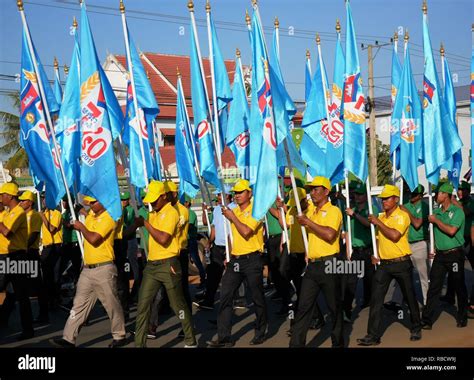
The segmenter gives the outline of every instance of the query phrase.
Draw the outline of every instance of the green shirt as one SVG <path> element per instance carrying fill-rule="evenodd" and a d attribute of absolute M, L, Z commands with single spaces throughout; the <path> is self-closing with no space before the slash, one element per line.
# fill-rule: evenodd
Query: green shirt
<path fill-rule="evenodd" d="M 140 237 L 140 247 L 141 249 L 145 249 L 145 241 L 147 245 L 148 244 L 149 234 L 148 230 L 144 227 L 142 228 L 144 239 L 141 239 Z M 138 215 L 142 217 L 146 220 L 148 220 L 149 213 L 147 208 L 143 206 L 138 210 Z"/>
<path fill-rule="evenodd" d="M 77 234 L 73 228 L 68 228 L 63 224 L 62 228 L 63 242 L 64 243 L 74 243 L 78 242 Z M 70 222 L 71 220 L 71 213 L 67 208 L 63 214 L 62 213 L 62 218 L 63 222 Z"/>
<path fill-rule="evenodd" d="M 369 227 L 364 226 L 359 220 L 354 217 L 351 218 L 352 246 L 355 248 L 365 248 L 371 246 L 372 242 L 370 225 Z M 368 203 L 361 211 L 355 206 L 354 211 L 358 214 L 365 218 L 367 218 L 369 214 L 368 209 Z M 378 208 L 373 204 L 373 214 L 377 215 L 379 212 Z"/>
<path fill-rule="evenodd" d="M 445 212 L 441 207 L 434 210 L 434 215 L 442 222 L 451 226 L 459 227 L 456 233 L 453 237 L 450 237 L 439 229 L 435 223 L 434 225 L 434 236 L 436 249 L 441 250 L 447 250 L 459 247 L 464 244 L 464 234 L 465 216 L 463 211 L 458 207 L 452 204 L 451 204 Z"/>
<path fill-rule="evenodd" d="M 191 240 L 191 239 L 196 240 L 197 238 L 197 229 L 198 225 L 197 220 L 197 216 L 195 212 L 191 209 L 189 209 L 189 217 L 188 226 L 189 224 L 188 233 L 188 239 Z"/>
<path fill-rule="evenodd" d="M 134 223 L 134 219 L 135 217 L 133 208 L 130 204 L 123 209 L 123 215 L 122 213 L 124 220 L 124 229 L 126 229 L 131 225 Z"/>
<path fill-rule="evenodd" d="M 429 206 L 421 200 L 415 204 L 409 202 L 404 205 L 411 215 L 416 218 L 422 218 L 423 222 L 421 227 L 417 230 L 411 223 L 409 229 L 409 236 L 408 234 L 409 243 L 413 243 L 419 241 L 428 240 L 429 235 L 429 224 L 428 220 L 429 210 Z"/>
<path fill-rule="evenodd" d="M 266 218 L 267 216 L 268 234 L 271 235 L 277 235 L 282 233 L 282 229 L 277 218 L 276 218 L 269 212 L 267 212 Z M 275 203 L 272 207 L 276 207 Z"/>
<path fill-rule="evenodd" d="M 471 232 L 471 226 L 474 225 L 474 201 L 470 196 L 466 201 L 462 202 L 463 208 L 469 212 L 465 213 L 465 220 L 464 237 L 469 237 L 470 240 Z"/>

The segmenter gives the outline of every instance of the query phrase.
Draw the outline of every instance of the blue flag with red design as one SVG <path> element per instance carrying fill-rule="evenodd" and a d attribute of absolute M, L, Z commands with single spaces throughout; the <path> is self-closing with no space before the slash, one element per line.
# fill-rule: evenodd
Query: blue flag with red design
<path fill-rule="evenodd" d="M 394 42 L 392 53 L 391 85 L 391 99 L 392 113 L 395 102 L 402 73 L 402 69 L 398 55 L 396 49 L 396 42 Z M 400 169 L 400 159 L 399 155 L 400 139 L 400 130 L 395 126 L 391 122 L 390 129 L 390 158 L 393 164 L 394 156 L 394 152 L 397 152 L 397 161 L 395 164 L 396 169 Z"/>

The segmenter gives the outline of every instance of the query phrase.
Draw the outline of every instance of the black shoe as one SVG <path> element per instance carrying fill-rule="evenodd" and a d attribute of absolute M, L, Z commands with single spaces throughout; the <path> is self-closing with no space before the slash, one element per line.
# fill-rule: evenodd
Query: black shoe
<path fill-rule="evenodd" d="M 212 310 L 214 309 L 214 305 L 210 304 L 211 303 L 204 301 L 206 300 L 202 300 L 198 302 L 193 302 L 193 305 L 197 306 L 199 309 Z"/>
<path fill-rule="evenodd" d="M 343 311 L 343 321 L 346 323 L 352 323 L 351 317 L 352 319 L 352 313 L 349 311 Z"/>
<path fill-rule="evenodd" d="M 122 338 L 124 339 L 116 340 L 115 339 L 107 346 L 110 348 L 115 348 L 125 346 L 127 344 L 127 340 L 126 338 Z"/>
<path fill-rule="evenodd" d="M 310 328 L 311 330 L 315 330 L 320 329 L 325 325 L 325 321 L 321 319 L 317 318 L 318 319 L 314 319 L 311 321 Z"/>
<path fill-rule="evenodd" d="M 251 345 L 260 345 L 264 343 L 265 339 L 264 337 L 255 337 L 248 343 Z"/>
<path fill-rule="evenodd" d="M 421 324 L 422 329 L 427 330 L 432 330 L 432 324 L 425 321 L 422 321 Z"/>
<path fill-rule="evenodd" d="M 357 341 L 358 345 L 363 346 L 374 346 L 380 344 L 380 339 L 369 335 L 368 335 L 363 338 L 357 339 Z"/>
<path fill-rule="evenodd" d="M 27 332 L 22 332 L 17 338 L 18 341 L 21 341 L 33 338 L 34 336 L 34 331 L 31 331 Z"/>
<path fill-rule="evenodd" d="M 447 303 L 451 305 L 453 305 L 455 304 L 455 300 L 454 297 L 447 295 L 443 295 L 445 296 L 440 297 L 440 301 L 443 302 Z"/>
<path fill-rule="evenodd" d="M 422 334 L 421 330 L 417 330 L 419 331 L 415 331 L 411 332 L 410 339 L 412 341 L 416 341 L 421 340 L 422 336 Z"/>
<path fill-rule="evenodd" d="M 386 309 L 396 313 L 401 310 L 402 310 L 402 306 L 397 303 L 392 301 L 388 302 L 383 304 L 383 305 Z"/>
<path fill-rule="evenodd" d="M 467 319 L 463 319 L 465 320 L 461 320 L 457 321 L 457 327 L 459 328 L 463 328 L 467 326 Z"/>
<path fill-rule="evenodd" d="M 204 292 L 200 292 L 195 294 L 195 299 L 199 301 L 202 300 L 204 300 L 206 297 L 206 293 Z"/>
<path fill-rule="evenodd" d="M 211 341 L 207 341 L 206 343 L 208 348 L 229 348 L 234 346 L 234 343 L 230 341 L 225 341 L 213 340 Z"/>
<path fill-rule="evenodd" d="M 53 339 L 49 339 L 49 341 L 53 346 L 61 348 L 75 348 L 75 345 L 69 342 L 62 338 L 51 338 Z"/>

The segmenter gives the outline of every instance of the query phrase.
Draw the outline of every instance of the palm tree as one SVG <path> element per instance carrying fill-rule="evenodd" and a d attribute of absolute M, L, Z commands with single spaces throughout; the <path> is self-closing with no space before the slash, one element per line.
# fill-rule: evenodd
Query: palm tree
<path fill-rule="evenodd" d="M 5 167 L 9 169 L 28 167 L 28 160 L 27 155 L 23 148 L 21 148 L 19 143 L 20 123 L 20 119 L 18 115 L 4 111 L 0 111 L 0 140 L 2 144 L 0 147 L 0 154 L 8 155 L 9 159 Z M 20 109 L 20 100 L 19 93 L 9 95 L 15 109 Z"/>

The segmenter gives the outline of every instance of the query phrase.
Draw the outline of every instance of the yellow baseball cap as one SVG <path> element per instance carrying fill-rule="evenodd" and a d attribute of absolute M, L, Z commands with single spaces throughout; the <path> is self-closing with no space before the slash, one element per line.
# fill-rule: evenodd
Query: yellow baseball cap
<path fill-rule="evenodd" d="M 23 201 L 28 200 L 32 202 L 34 202 L 35 198 L 35 196 L 32 191 L 26 190 L 19 196 L 19 200 Z"/>
<path fill-rule="evenodd" d="M 306 184 L 305 187 L 316 187 L 320 186 L 324 187 L 330 191 L 331 191 L 331 184 L 329 179 L 325 177 L 319 176 L 315 176 L 312 181 Z"/>
<path fill-rule="evenodd" d="M 287 203 L 288 206 L 291 207 L 295 207 L 296 205 L 294 194 L 293 190 L 290 190 L 289 195 L 289 199 Z M 307 193 L 306 192 L 303 188 L 299 188 L 298 186 L 297 191 L 298 198 L 301 202 L 304 198 L 306 198 Z"/>
<path fill-rule="evenodd" d="M 152 203 L 156 201 L 160 196 L 166 193 L 165 185 L 163 182 L 159 181 L 151 181 L 148 188 L 146 195 L 143 200 L 144 203 Z"/>
<path fill-rule="evenodd" d="M 96 201 L 98 200 L 90 196 L 85 195 L 83 198 L 83 201 L 87 204 L 89 204 Z"/>
<path fill-rule="evenodd" d="M 377 196 L 380 198 L 388 198 L 393 196 L 400 197 L 400 191 L 398 187 L 393 185 L 387 184 L 383 187 L 383 188 L 381 193 Z"/>
<path fill-rule="evenodd" d="M 178 188 L 177 184 L 172 181 L 166 181 L 164 182 L 165 192 L 178 192 Z"/>
<path fill-rule="evenodd" d="M 3 184 L 0 190 L 0 194 L 4 194 L 2 193 L 8 194 L 14 196 L 18 196 L 18 190 L 19 192 L 18 186 L 16 183 L 10 182 L 8 183 Z"/>
<path fill-rule="evenodd" d="M 251 191 L 249 180 L 241 179 L 237 181 L 231 191 L 236 192 L 241 192 L 246 190 Z"/>

